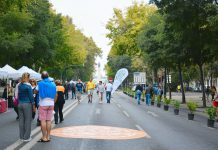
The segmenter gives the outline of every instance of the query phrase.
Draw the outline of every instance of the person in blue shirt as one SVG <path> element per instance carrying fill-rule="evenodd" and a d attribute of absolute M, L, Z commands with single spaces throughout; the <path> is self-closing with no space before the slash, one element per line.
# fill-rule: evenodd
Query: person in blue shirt
<path fill-rule="evenodd" d="M 20 140 L 21 140 L 25 142 L 29 142 L 31 139 L 31 129 L 32 113 L 36 111 L 35 107 L 35 103 L 34 101 L 32 88 L 29 82 L 30 74 L 28 73 L 24 73 L 22 76 L 22 80 L 18 87 L 18 99 L 19 103 L 18 106 L 19 118 L 19 122 Z"/>
<path fill-rule="evenodd" d="M 81 99 L 81 95 L 82 93 L 84 88 L 83 84 L 80 79 L 79 79 L 76 85 L 77 96 L 78 102 L 79 104 Z"/>

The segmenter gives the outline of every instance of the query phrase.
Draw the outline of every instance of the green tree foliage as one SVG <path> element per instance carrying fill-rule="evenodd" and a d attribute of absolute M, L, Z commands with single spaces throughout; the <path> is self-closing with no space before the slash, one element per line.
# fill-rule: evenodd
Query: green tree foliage
<path fill-rule="evenodd" d="M 83 69 L 84 78 L 87 79 L 87 76 L 91 76 L 93 72 L 95 57 L 101 54 L 101 50 L 99 49 L 91 38 L 87 37 L 79 30 L 74 25 L 71 18 L 67 16 L 66 17 L 56 13 L 52 8 L 48 0 L 0 0 L 0 54 L 0 65 L 2 66 L 7 63 L 17 68 L 25 65 L 30 67 L 34 66 L 35 70 L 41 68 L 44 70 L 48 70 L 54 77 L 60 77 L 67 65 L 68 66 L 78 64 L 85 64 L 87 71 Z M 72 76 L 75 72 L 79 72 L 77 68 L 72 68 L 70 72 L 67 76 L 69 78 L 73 78 Z"/>

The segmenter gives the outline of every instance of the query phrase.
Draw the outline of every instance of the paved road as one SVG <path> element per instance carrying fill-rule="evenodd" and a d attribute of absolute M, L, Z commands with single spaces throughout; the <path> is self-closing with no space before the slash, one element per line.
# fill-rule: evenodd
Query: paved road
<path fill-rule="evenodd" d="M 60 128 L 73 127 L 77 126 L 82 127 L 85 125 L 93 125 L 97 126 L 97 129 L 90 126 L 86 127 L 85 131 L 77 128 L 75 131 L 68 130 L 58 136 L 52 136 L 52 141 L 48 143 L 39 143 L 35 142 L 42 134 L 35 135 L 33 141 L 23 146 L 23 149 L 44 150 L 111 150 L 182 150 L 192 150 L 196 149 L 201 150 L 218 150 L 218 130 L 209 128 L 206 125 L 201 119 L 196 118 L 196 121 L 188 121 L 185 114 L 182 114 L 175 117 L 171 111 L 165 112 L 161 109 L 154 107 L 146 107 L 144 104 L 139 106 L 134 102 L 134 100 L 121 93 L 116 93 L 113 97 L 113 102 L 110 104 L 98 104 L 96 99 L 93 104 L 88 104 L 86 99 L 80 104 L 73 109 L 68 111 L 69 114 L 65 117 L 65 122 L 54 127 L 58 132 Z M 116 136 L 123 136 L 125 129 L 133 129 L 132 132 L 142 131 L 147 136 L 140 138 L 134 138 L 126 140 L 117 139 Z M 80 136 L 85 136 L 82 138 L 67 138 L 59 137 L 64 134 L 70 136 L 78 134 Z M 112 139 L 107 141 L 103 134 L 108 134 L 108 138 L 112 134 L 117 135 Z M 107 126 L 111 130 L 106 132 L 100 128 Z M 121 132 L 118 131 L 114 132 L 112 127 L 120 127 Z M 97 137 L 95 139 L 86 139 L 91 134 Z M 125 136 L 131 136 L 135 133 L 130 133 Z M 100 135 L 104 137 L 103 139 L 98 139 Z"/>

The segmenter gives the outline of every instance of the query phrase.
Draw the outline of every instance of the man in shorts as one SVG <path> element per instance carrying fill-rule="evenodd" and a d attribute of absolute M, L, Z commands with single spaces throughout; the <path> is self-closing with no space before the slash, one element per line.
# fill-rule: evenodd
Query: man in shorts
<path fill-rule="evenodd" d="M 50 140 L 51 122 L 53 114 L 55 99 L 56 101 L 56 87 L 55 83 L 51 81 L 48 77 L 49 77 L 48 73 L 44 71 L 41 76 L 42 80 L 38 84 L 37 90 L 39 94 L 39 120 L 41 121 L 41 125 L 42 137 L 38 142 L 49 142 Z"/>
<path fill-rule="evenodd" d="M 77 95 L 78 103 L 80 103 L 81 97 L 81 95 L 83 91 L 84 87 L 80 79 L 79 79 L 77 83 L 76 84 L 76 89 Z"/>
<path fill-rule="evenodd" d="M 89 79 L 91 80 L 87 83 L 86 87 L 88 92 L 88 103 L 92 103 L 93 92 L 95 88 L 95 85 L 92 79 Z"/>

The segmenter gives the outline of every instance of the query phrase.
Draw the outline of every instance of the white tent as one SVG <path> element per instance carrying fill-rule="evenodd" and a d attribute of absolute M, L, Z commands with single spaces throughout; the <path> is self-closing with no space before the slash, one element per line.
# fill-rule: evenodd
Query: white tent
<path fill-rule="evenodd" d="M 6 79 L 8 75 L 7 72 L 3 71 L 1 67 L 0 70 L 0 79 Z"/>
<path fill-rule="evenodd" d="M 23 74 L 24 73 L 29 73 L 30 74 L 30 78 L 33 79 L 40 80 L 41 79 L 41 75 L 33 70 L 25 66 L 24 66 L 19 69 L 18 70 L 19 72 Z"/>
<path fill-rule="evenodd" d="M 7 64 L 7 66 L 6 64 L 3 68 L 2 67 L 0 71 L 5 72 L 2 74 L 4 75 L 0 77 L 2 78 L 11 78 L 15 80 L 19 78 L 19 77 L 23 74 L 13 68 Z"/>

